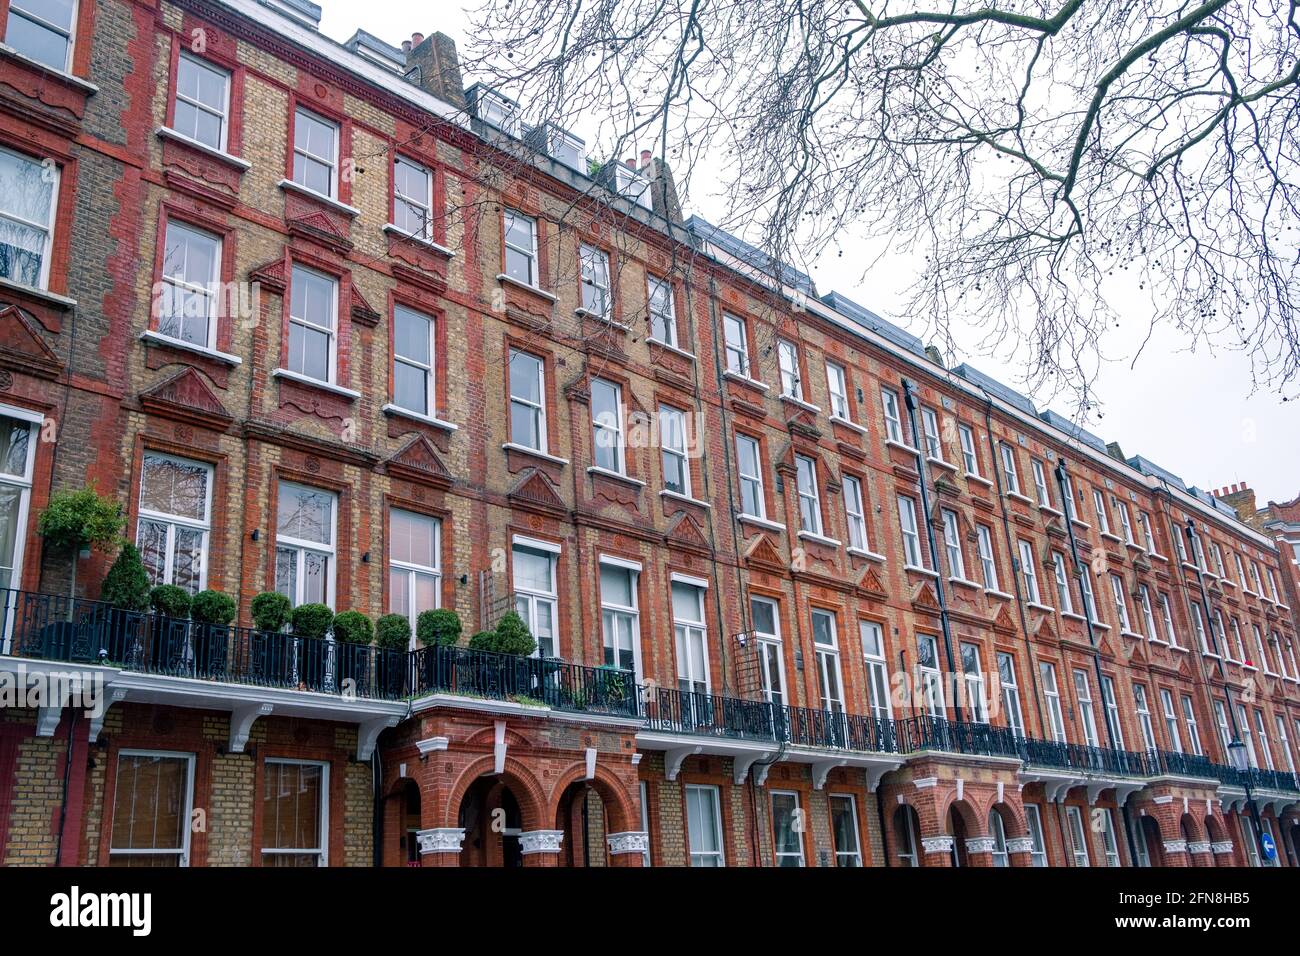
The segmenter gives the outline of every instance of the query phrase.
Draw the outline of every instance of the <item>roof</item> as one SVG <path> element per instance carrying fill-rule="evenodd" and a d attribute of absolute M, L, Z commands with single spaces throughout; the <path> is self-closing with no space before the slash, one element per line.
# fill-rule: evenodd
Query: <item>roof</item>
<path fill-rule="evenodd" d="M 786 263 L 780 262 L 758 248 L 713 225 L 698 215 L 692 215 L 685 223 L 687 230 L 700 239 L 716 247 L 733 258 L 764 274 L 770 275 L 812 297 L 817 296 L 812 281 L 807 274 Z"/>
<path fill-rule="evenodd" d="M 1156 465 L 1143 457 L 1134 455 L 1127 460 L 1128 464 L 1136 469 L 1144 475 L 1153 476 L 1161 479 L 1180 490 L 1187 491 L 1187 487 L 1182 479 L 1171 472 Z"/>
<path fill-rule="evenodd" d="M 1107 443 L 1098 436 L 1079 425 L 1072 420 L 1049 409 L 1042 412 L 1038 415 L 1042 420 L 1064 432 L 1079 441 L 1103 453 L 1108 453 Z"/>
<path fill-rule="evenodd" d="M 1031 416 L 1038 417 L 1038 412 L 1033 402 L 1026 396 L 1014 390 L 967 364 L 963 363 L 952 370 L 958 375 L 975 385 L 983 389 Z"/>
<path fill-rule="evenodd" d="M 836 291 L 831 291 L 819 299 L 843 316 L 922 358 L 927 358 L 922 340 L 917 337 L 885 320 L 867 308 L 862 306 Z"/>

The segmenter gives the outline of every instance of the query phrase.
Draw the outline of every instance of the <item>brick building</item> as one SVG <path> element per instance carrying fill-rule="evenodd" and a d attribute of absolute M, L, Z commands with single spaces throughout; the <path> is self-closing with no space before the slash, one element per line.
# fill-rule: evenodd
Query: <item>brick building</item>
<path fill-rule="evenodd" d="M 462 80 L 453 43 L 440 33 L 394 48 L 361 31 L 344 45 L 318 33 L 319 9 L 306 0 L 0 0 L 0 249 L 0 419 L 10 438 L 3 476 L 5 611 L 0 677 L 74 671 L 97 684 L 108 707 L 88 716 L 61 697 L 0 709 L 0 850 L 6 863 L 160 865 L 1256 865 L 1266 831 L 1283 866 L 1300 864 L 1300 664 L 1278 545 L 1221 502 L 964 365 L 949 369 L 917 339 L 680 208 L 667 166 L 651 157 L 589 165 L 581 139 L 551 125 L 524 126 L 517 103 Z M 52 491 L 91 485 L 121 501 L 153 582 L 234 596 L 239 618 L 225 628 L 114 609 L 97 601 L 110 556 L 50 553 L 34 526 Z M 251 600 L 265 590 L 371 616 L 449 607 L 475 632 L 516 608 L 541 646 L 531 659 L 439 646 L 389 650 L 254 630 Z"/>

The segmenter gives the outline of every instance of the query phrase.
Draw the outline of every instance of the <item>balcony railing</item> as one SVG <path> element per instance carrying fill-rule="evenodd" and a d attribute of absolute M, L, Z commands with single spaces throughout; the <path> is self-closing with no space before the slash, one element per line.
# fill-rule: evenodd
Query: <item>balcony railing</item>
<path fill-rule="evenodd" d="M 647 730 L 860 753 L 916 754 L 927 750 L 1019 759 L 1026 765 L 1099 775 L 1154 777 L 1164 773 L 1217 780 L 1231 786 L 1300 792 L 1300 781 L 1294 773 L 1251 768 L 1242 772 L 1200 756 L 1164 751 L 1132 752 L 1017 736 L 1010 728 L 927 715 L 898 719 L 852 714 L 839 709 L 804 708 L 636 683 L 632 671 L 574 664 L 558 659 L 526 658 L 458 647 L 426 647 L 411 652 L 175 619 L 153 612 L 123 611 L 101 602 L 0 588 L 0 654 L 80 664 L 101 664 L 144 673 L 392 701 L 440 693 L 547 706 L 551 709 L 640 720 Z"/>
<path fill-rule="evenodd" d="M 124 611 L 101 602 L 5 589 L 0 591 L 0 650 L 15 656 L 91 665 L 107 665 L 138 672 L 186 678 L 379 699 L 403 698 L 407 652 L 230 626 L 204 624 L 149 612 Z"/>

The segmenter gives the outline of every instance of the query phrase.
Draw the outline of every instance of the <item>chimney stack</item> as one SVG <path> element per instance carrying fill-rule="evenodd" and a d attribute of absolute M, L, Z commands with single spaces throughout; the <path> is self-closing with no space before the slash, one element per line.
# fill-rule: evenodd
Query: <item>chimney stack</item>
<path fill-rule="evenodd" d="M 1259 519 L 1255 492 L 1244 481 L 1222 489 L 1214 496 L 1235 509 L 1240 520 L 1254 528 L 1263 522 Z"/>
<path fill-rule="evenodd" d="M 427 36 L 417 32 L 412 34 L 407 55 L 408 78 L 433 96 L 462 109 L 466 108 L 466 103 L 455 41 L 439 31 Z M 403 42 L 403 50 L 409 45 Z"/>
<path fill-rule="evenodd" d="M 652 155 L 650 150 L 642 150 L 640 154 L 640 168 L 644 169 L 651 164 L 651 159 Z"/>

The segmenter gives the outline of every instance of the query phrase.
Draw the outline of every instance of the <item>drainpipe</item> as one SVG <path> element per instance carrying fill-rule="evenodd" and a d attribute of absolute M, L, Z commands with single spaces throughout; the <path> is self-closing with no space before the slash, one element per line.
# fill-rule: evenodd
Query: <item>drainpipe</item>
<path fill-rule="evenodd" d="M 377 746 L 372 753 L 371 763 L 373 800 L 372 817 L 372 863 L 375 868 L 382 868 L 383 828 L 383 801 L 381 796 L 382 778 L 382 766 Z"/>
<path fill-rule="evenodd" d="M 55 866 L 62 866 L 63 842 L 67 818 L 67 807 L 71 770 L 75 752 L 75 735 L 79 711 L 75 708 L 71 708 L 67 750 L 61 791 L 60 814 L 56 845 L 56 855 Z"/>
<path fill-rule="evenodd" d="M 905 402 L 909 413 L 910 425 L 920 479 L 920 490 L 924 523 L 932 567 L 936 574 L 935 582 L 940 611 L 940 618 L 946 656 L 950 675 L 956 685 L 957 672 L 952 645 L 951 628 L 945 590 L 933 524 L 930 515 L 929 493 L 927 489 L 928 473 L 925 463 L 925 454 L 920 442 L 917 420 L 918 410 L 914 386 L 908 378 L 902 380 Z M 954 719 L 960 719 L 956 701 L 952 701 Z"/>
<path fill-rule="evenodd" d="M 1073 517 L 1076 502 L 1069 494 L 1069 487 L 1066 482 L 1067 464 L 1065 457 L 1061 455 L 1054 470 L 1063 507 L 1071 554 L 1079 584 L 1083 614 L 1091 648 L 1096 680 L 1101 699 L 1103 722 L 1106 732 L 1106 738 L 1112 751 L 1118 751 L 1106 704 L 1099 650 L 1093 622 L 1093 610 L 1096 606 L 1096 592 L 1094 588 L 1092 608 L 1088 603 L 1083 588 L 1082 575 L 1090 573 L 1079 557 Z M 1136 846 L 1132 832 L 1131 817 L 1126 796 L 1121 808 L 1130 860 L 1137 860 Z"/>

